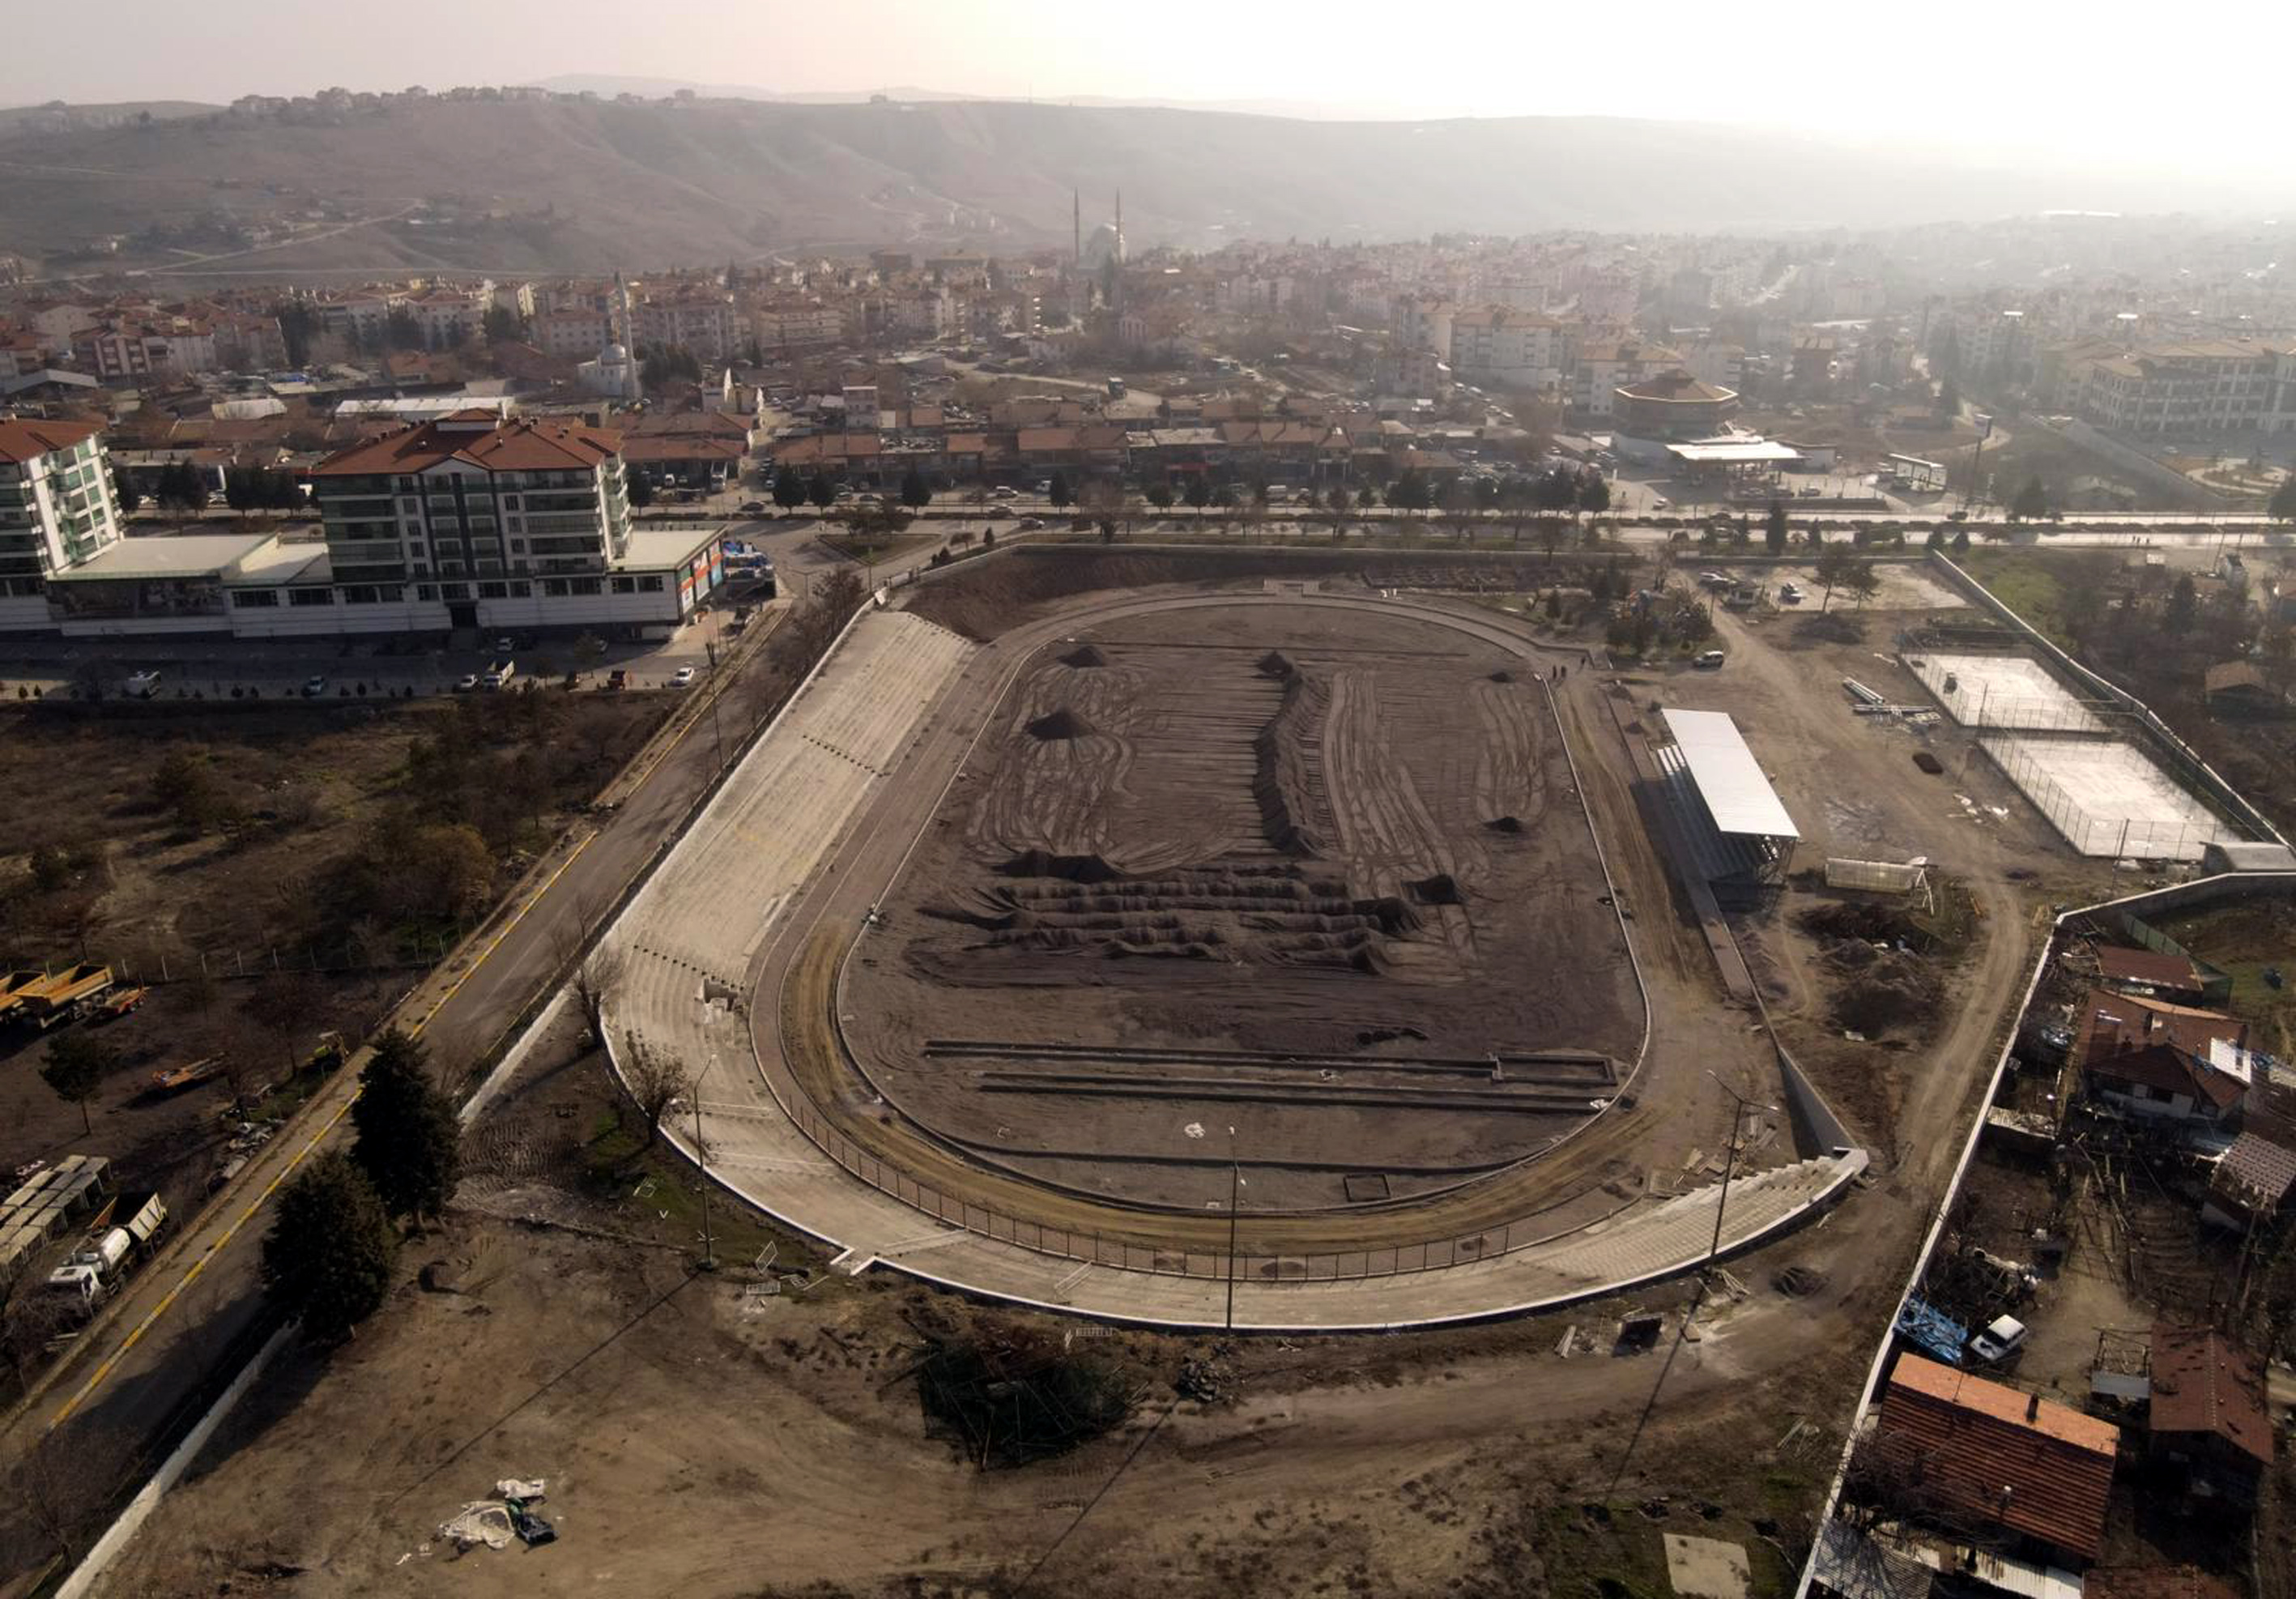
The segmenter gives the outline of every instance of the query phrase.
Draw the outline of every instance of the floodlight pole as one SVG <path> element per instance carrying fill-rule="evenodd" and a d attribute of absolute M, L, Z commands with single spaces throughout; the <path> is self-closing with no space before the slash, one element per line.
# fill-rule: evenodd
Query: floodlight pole
<path fill-rule="evenodd" d="M 1726 1151 L 1726 1161 L 1711 1242 L 1705 1269 L 1710 1272 L 1718 1258 L 1728 1192 L 1734 1171 L 1743 1115 L 1749 1108 L 1774 1110 L 1774 1106 L 1755 1104 L 1750 1098 L 1731 1087 L 1710 1069 L 1706 1073 L 1734 1102 L 1733 1121 Z"/>
<path fill-rule="evenodd" d="M 1235 1129 L 1231 1126 L 1228 1130 L 1231 1141 L 1231 1167 L 1230 1225 L 1226 1262 L 1224 1326 L 1226 1330 L 1233 1331 L 1237 1250 L 1239 1239 L 1240 1200 L 1240 1161 L 1236 1159 L 1234 1142 Z"/>
<path fill-rule="evenodd" d="M 693 1090 L 694 1125 L 694 1155 L 701 1179 L 701 1215 L 704 1251 L 701 1270 L 712 1273 L 717 1269 L 709 1201 L 709 1177 L 707 1168 L 707 1147 L 703 1136 L 701 1099 L 701 1087 L 709 1068 L 706 1064 L 702 1072 L 696 1077 Z M 714 1051 L 709 1063 L 715 1064 Z"/>

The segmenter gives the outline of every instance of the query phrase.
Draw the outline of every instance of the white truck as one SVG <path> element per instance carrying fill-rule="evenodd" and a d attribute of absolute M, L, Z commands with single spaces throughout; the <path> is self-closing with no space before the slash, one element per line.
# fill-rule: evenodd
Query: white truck
<path fill-rule="evenodd" d="M 90 1234 L 65 1261 L 52 1270 L 45 1282 L 49 1292 L 68 1296 L 85 1313 L 92 1313 L 119 1283 L 132 1257 L 147 1250 L 168 1218 L 164 1201 L 155 1193 L 130 1200 L 126 1220 Z"/>

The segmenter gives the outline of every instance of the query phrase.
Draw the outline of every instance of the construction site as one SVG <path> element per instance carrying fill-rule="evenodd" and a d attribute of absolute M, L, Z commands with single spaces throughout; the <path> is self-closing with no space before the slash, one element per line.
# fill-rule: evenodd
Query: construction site
<path fill-rule="evenodd" d="M 1242 604 L 1111 620 L 1042 647 L 1022 668 L 891 894 L 843 987 L 844 1036 L 858 1068 L 906 1118 L 982 1161 L 1087 1193 L 1194 1211 L 1226 1201 L 1233 1165 L 1246 1164 L 1255 1211 L 1317 1210 L 1411 1197 L 1518 1162 L 1556 1144 L 1619 1096 L 1642 1050 L 1636 978 L 1539 674 L 1513 652 L 1407 616 L 1365 618 L 1309 604 Z"/>
<path fill-rule="evenodd" d="M 1789 1593 L 1849 1426 L 1871 1331 L 1888 1321 L 2032 960 L 2034 898 L 2094 896 L 2110 869 L 2076 855 L 1880 644 L 1920 619 L 1883 610 L 1815 631 L 1776 615 L 1716 615 L 1726 667 L 1609 661 L 1585 631 L 1529 622 L 1503 561 L 1390 591 L 1363 561 L 1043 549 L 999 554 L 865 609 L 606 929 L 594 964 L 596 1031 L 571 1004 L 555 1013 L 470 1132 L 471 1171 L 422 1273 L 342 1355 L 294 1351 L 96 1591 L 518 1593 L 629 1569 L 703 1593 L 1316 1592 L 1689 1592 L 1696 1557 L 1734 1572 L 1718 1594 Z M 458 1549 L 472 1486 L 546 1478 L 552 1550 Z M 649 1128 L 620 1090 L 650 1057 L 688 1062 L 695 1086 Z M 1866 716 L 1838 685 L 1853 675 L 1893 712 Z M 851 1506 L 886 1506 L 857 1540 Z"/>

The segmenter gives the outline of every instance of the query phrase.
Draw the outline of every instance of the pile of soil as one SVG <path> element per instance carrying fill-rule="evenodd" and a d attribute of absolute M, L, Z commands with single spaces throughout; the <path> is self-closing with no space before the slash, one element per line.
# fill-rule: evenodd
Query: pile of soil
<path fill-rule="evenodd" d="M 1032 849 L 1010 857 L 996 869 L 1009 876 L 1059 878 L 1079 883 L 1097 883 L 1115 881 L 1123 874 L 1099 855 L 1060 856 Z"/>
<path fill-rule="evenodd" d="M 1067 707 L 1062 707 L 1027 724 L 1026 730 L 1032 737 L 1047 742 L 1073 740 L 1091 735 L 1098 731 L 1088 721 Z"/>
<path fill-rule="evenodd" d="M 1438 873 L 1426 878 L 1412 882 L 1408 886 L 1412 896 L 1420 903 L 1431 905 L 1458 905 L 1463 903 L 1463 895 L 1455 879 L 1449 873 Z"/>
<path fill-rule="evenodd" d="M 1287 855 L 1311 857 L 1322 855 L 1334 829 L 1316 755 L 1329 701 L 1328 687 L 1321 678 L 1294 670 L 1284 661 L 1286 682 L 1282 706 L 1255 736 L 1252 792 L 1260 813 L 1263 833 L 1272 847 Z"/>
<path fill-rule="evenodd" d="M 1515 680 L 1513 672 L 1503 668 L 1488 673 L 1488 681 L 1499 684 L 1511 684 Z"/>
<path fill-rule="evenodd" d="M 1269 651 L 1256 662 L 1257 669 L 1265 676 L 1278 679 L 1288 679 L 1293 676 L 1299 669 L 1295 663 L 1279 651 Z"/>
<path fill-rule="evenodd" d="M 1868 944 L 1875 942 L 1903 943 L 1915 951 L 1927 953 L 1933 946 L 1934 939 L 1899 906 L 1870 901 L 1833 901 L 1815 906 L 1802 912 L 1797 919 L 1802 929 L 1822 939 L 1854 940 Z"/>
<path fill-rule="evenodd" d="M 1519 834 L 1524 831 L 1523 824 L 1518 817 L 1513 815 L 1505 815 L 1488 821 L 1485 824 L 1489 830 L 1502 833 Z"/>
<path fill-rule="evenodd" d="M 1926 958 L 1892 951 L 1883 952 L 1858 940 L 1844 939 L 1827 950 L 1827 964 L 1837 974 L 1830 1013 L 1836 1027 L 1874 1039 L 1890 1036 L 1923 1037 L 1934 1028 L 1942 1003 L 1942 983 Z"/>
<path fill-rule="evenodd" d="M 1797 619 L 1791 634 L 1792 641 L 1797 645 L 1814 645 L 1823 644 L 1855 644 L 1864 642 L 1866 635 L 1863 622 L 1849 613 L 1828 611 Z"/>
<path fill-rule="evenodd" d="M 1082 669 L 1103 667 L 1108 664 L 1107 657 L 1095 646 L 1088 643 L 1059 658 L 1062 663 L 1073 668 Z"/>

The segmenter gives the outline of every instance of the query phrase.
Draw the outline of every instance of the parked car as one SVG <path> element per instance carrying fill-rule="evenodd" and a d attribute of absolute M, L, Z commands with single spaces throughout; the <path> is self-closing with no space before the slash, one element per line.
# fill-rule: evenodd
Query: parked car
<path fill-rule="evenodd" d="M 1781 603 L 1790 605 L 1798 605 L 1804 597 L 1804 591 L 1797 585 L 1789 582 L 1781 586 L 1779 595 Z"/>
<path fill-rule="evenodd" d="M 1723 666 L 1726 658 L 1725 652 L 1720 650 L 1708 650 L 1694 657 L 1693 665 L 1700 669 L 1718 669 Z"/>
<path fill-rule="evenodd" d="M 516 648 L 514 640 L 510 636 L 501 636 L 495 642 L 494 650 L 496 660 L 506 660 L 513 655 Z"/>
<path fill-rule="evenodd" d="M 136 672 L 126 680 L 126 692 L 129 696 L 147 700 L 154 697 L 160 685 L 161 674 L 157 668 Z"/>
<path fill-rule="evenodd" d="M 1001 485 L 989 491 L 988 498 L 999 500 L 1011 500 L 1019 497 L 1018 490 L 1008 485 Z"/>
<path fill-rule="evenodd" d="M 480 678 L 480 686 L 486 691 L 498 691 L 505 688 L 515 675 L 514 662 L 506 657 L 495 662 Z"/>
<path fill-rule="evenodd" d="M 1654 496 L 1652 503 L 1654 509 L 1663 511 L 1670 508 L 1670 502 L 1663 497 Z"/>
<path fill-rule="evenodd" d="M 742 503 L 739 508 L 740 513 L 746 516 L 761 516 L 766 514 L 767 507 L 764 502 L 753 500 Z"/>
<path fill-rule="evenodd" d="M 1971 1341 L 1970 1353 L 1976 1362 L 1989 1365 L 2001 1364 L 2021 1349 L 2028 1336 L 2028 1327 L 2015 1318 L 2003 1315 Z"/>
<path fill-rule="evenodd" d="M 684 688 L 691 685 L 696 678 L 696 668 L 691 665 L 685 665 L 677 668 L 669 680 L 669 685 L 674 688 Z"/>
<path fill-rule="evenodd" d="M 477 674 L 472 673 L 461 676 L 453 685 L 455 693 L 468 693 L 475 691 L 478 687 L 480 679 Z"/>
<path fill-rule="evenodd" d="M 301 686 L 301 695 L 306 698 L 319 698 L 326 693 L 329 680 L 323 675 L 315 674 L 306 679 Z"/>

